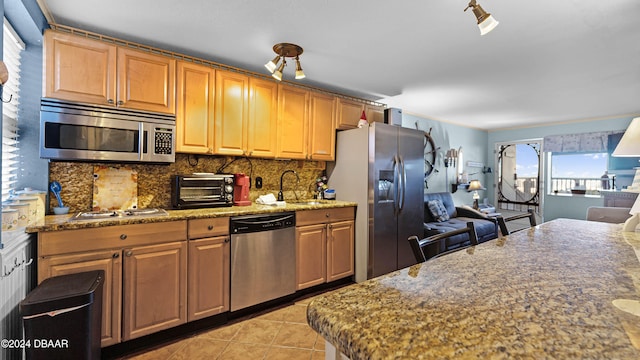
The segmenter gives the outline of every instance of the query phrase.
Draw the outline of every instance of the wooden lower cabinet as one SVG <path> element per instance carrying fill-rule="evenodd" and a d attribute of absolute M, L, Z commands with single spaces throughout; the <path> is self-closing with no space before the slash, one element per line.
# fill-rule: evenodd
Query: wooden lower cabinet
<path fill-rule="evenodd" d="M 339 222 L 328 224 L 327 243 L 327 282 L 329 282 L 349 276 L 354 274 L 354 220 Z"/>
<path fill-rule="evenodd" d="M 106 251 L 100 251 L 83 253 L 68 255 L 63 255 L 46 257 L 40 260 L 38 269 L 39 283 L 49 277 L 72 274 L 88 271 L 100 270 L 104 270 L 105 274 L 103 287 L 101 345 L 103 347 L 118 343 L 121 339 L 121 314 L 122 298 L 121 293 L 122 283 L 121 250 Z"/>
<path fill-rule="evenodd" d="M 296 259 L 297 291 L 313 286 L 351 276 L 355 273 L 354 260 L 354 222 L 355 208 L 349 207 L 333 209 L 304 211 L 297 213 L 296 242 Z"/>
<path fill-rule="evenodd" d="M 229 236 L 220 236 L 189 241 L 188 270 L 188 321 L 196 320 L 224 312 L 229 311 L 230 253 Z"/>
<path fill-rule="evenodd" d="M 327 282 L 326 266 L 327 264 L 326 258 L 327 252 L 327 242 L 326 238 L 327 234 L 327 227 L 324 223 L 318 225 L 298 226 L 296 233 L 296 244 L 297 290 L 306 288 Z"/>
<path fill-rule="evenodd" d="M 185 323 L 187 319 L 187 271 L 187 245 L 186 241 L 138 247 L 124 250 L 123 265 L 123 342 L 132 339 Z"/>

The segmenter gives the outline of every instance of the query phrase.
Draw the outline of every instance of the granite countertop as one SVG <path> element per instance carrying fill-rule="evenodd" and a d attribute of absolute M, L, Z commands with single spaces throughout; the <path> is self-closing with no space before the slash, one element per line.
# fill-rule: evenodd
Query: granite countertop
<path fill-rule="evenodd" d="M 74 214 L 60 215 L 49 215 L 45 217 L 44 224 L 29 226 L 24 230 L 29 233 L 66 230 L 100 227 L 116 225 L 134 224 L 160 222 L 195 219 L 269 213 L 335 208 L 357 206 L 357 203 L 353 202 L 332 200 L 301 200 L 295 202 L 291 201 L 287 202 L 285 206 L 280 206 L 262 205 L 254 203 L 248 206 L 240 206 L 209 208 L 178 210 L 167 210 L 168 216 L 162 216 L 123 218 L 94 220 L 84 220 L 78 221 L 70 220 Z M 302 203 L 307 201 L 312 203 Z"/>
<path fill-rule="evenodd" d="M 640 359 L 640 233 L 622 233 L 620 225 L 567 219 L 557 219 L 525 230 L 373 279 L 346 287 L 316 298 L 308 305 L 307 316 L 309 324 L 340 352 L 351 359 L 373 359 L 534 358 L 577 359 L 582 358 Z M 635 303 L 631 312 L 624 311 L 617 305 Z"/>

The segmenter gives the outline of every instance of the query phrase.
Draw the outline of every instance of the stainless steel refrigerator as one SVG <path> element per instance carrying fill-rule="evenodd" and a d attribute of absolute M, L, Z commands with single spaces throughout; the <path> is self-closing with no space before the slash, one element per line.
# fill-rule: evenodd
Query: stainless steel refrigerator
<path fill-rule="evenodd" d="M 355 278 L 357 282 L 382 275 L 417 263 L 407 240 L 410 235 L 423 235 L 424 149 L 424 132 L 418 130 L 380 123 L 373 123 L 368 127 L 337 132 L 336 161 L 328 164 L 328 185 L 335 190 L 337 199 L 357 202 L 355 233 L 356 273 Z"/>

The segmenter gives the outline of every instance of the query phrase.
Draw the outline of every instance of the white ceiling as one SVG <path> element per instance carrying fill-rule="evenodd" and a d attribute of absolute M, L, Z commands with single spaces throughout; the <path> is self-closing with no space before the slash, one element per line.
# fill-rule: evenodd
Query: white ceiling
<path fill-rule="evenodd" d="M 539 124 L 640 114 L 640 0 L 477 0 L 501 23 L 493 32 L 481 37 L 472 11 L 462 12 L 469 0 L 279 0 L 259 1 L 237 0 L 115 0 L 105 1 L 69 0 L 38 0 L 49 21 L 190 55 L 266 74 L 263 64 L 275 56 L 272 50 L 274 43 L 291 42 L 304 47 L 301 63 L 307 76 L 302 82 L 382 102 L 416 115 L 487 130 Z M 290 62 L 283 78 L 292 80 L 295 67 Z"/>

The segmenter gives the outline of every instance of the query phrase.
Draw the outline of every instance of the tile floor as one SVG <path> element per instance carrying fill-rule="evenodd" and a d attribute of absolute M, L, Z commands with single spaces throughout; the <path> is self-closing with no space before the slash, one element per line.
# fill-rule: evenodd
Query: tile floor
<path fill-rule="evenodd" d="M 249 360 L 257 359 L 314 360 L 325 359 L 324 339 L 308 326 L 306 319 L 306 312 L 307 304 L 314 298 L 308 297 L 286 306 L 238 320 L 231 320 L 228 324 L 152 350 L 123 358 L 133 360 L 174 360 L 191 359 L 232 360 L 236 359 Z"/>

